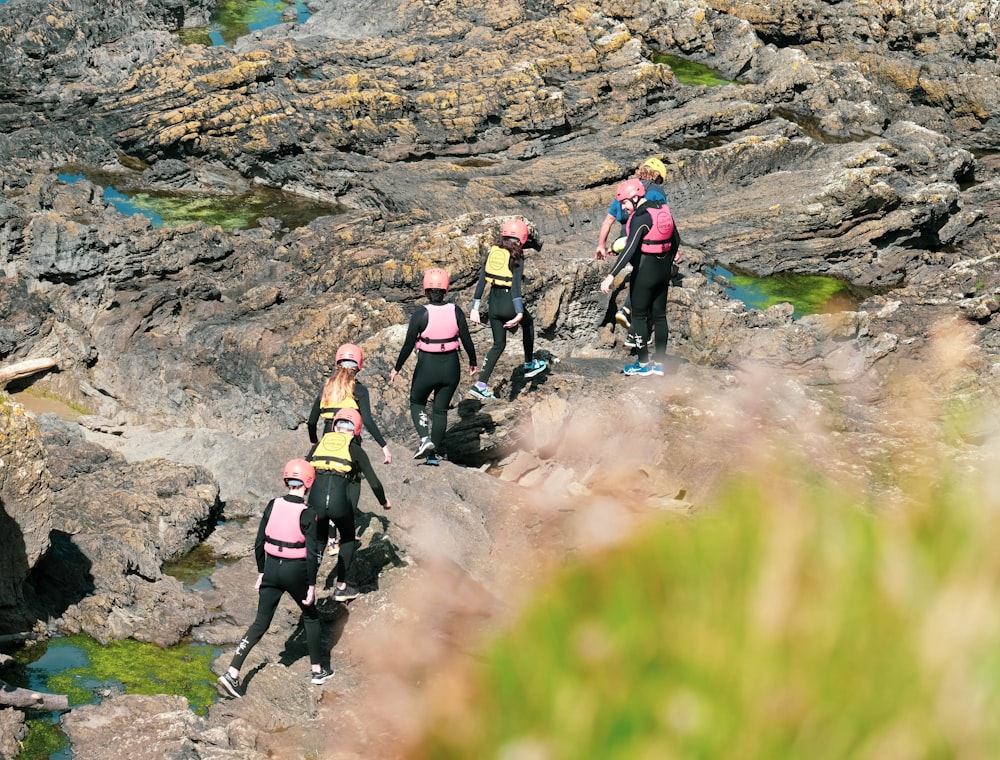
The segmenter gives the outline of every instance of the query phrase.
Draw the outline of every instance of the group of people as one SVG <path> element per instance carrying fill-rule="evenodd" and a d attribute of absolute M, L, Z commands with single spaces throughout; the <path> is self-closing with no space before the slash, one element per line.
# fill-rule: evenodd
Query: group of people
<path fill-rule="evenodd" d="M 368 390 L 357 377 L 363 366 L 363 350 L 355 344 L 343 344 L 335 354 L 335 368 L 315 400 L 307 424 L 311 447 L 306 457 L 288 460 L 281 476 L 288 493 L 267 503 L 253 544 L 257 568 L 258 607 L 255 619 L 242 637 L 226 671 L 216 681 L 221 695 L 235 699 L 243 696 L 239 673 L 247 656 L 269 628 L 283 593 L 288 593 L 301 609 L 311 668 L 310 683 L 320 685 L 335 675 L 323 657 L 316 589 L 318 570 L 326 550 L 337 557 L 333 599 L 342 603 L 358 597 L 361 592 L 347 580 L 357 548 L 355 511 L 360 498 L 360 478 L 367 480 L 376 499 L 386 511 L 392 506 L 361 442 L 363 424 L 382 449 L 384 463 L 391 463 L 391 452 L 372 415 Z M 340 540 L 330 539 L 331 523 Z"/>
<path fill-rule="evenodd" d="M 624 345 L 636 349 L 636 360 L 622 369 L 626 375 L 637 376 L 663 375 L 668 336 L 666 309 L 669 286 L 681 257 L 679 233 L 667 204 L 662 184 L 666 176 L 665 166 L 658 158 L 650 158 L 639 167 L 635 176 L 620 183 L 599 232 L 596 257 L 602 260 L 611 255 L 615 260 L 608 275 L 602 280 L 600 288 L 603 294 L 610 294 L 616 276 L 631 266 L 628 291 L 624 305 L 616 314 L 616 321 L 628 330 Z M 607 242 L 611 230 L 616 222 L 621 223 L 623 233 L 609 249 Z M 651 342 L 654 336 L 652 362 L 650 355 Z"/>
<path fill-rule="evenodd" d="M 255 618 L 239 643 L 226 671 L 216 680 L 219 693 L 228 698 L 243 697 L 240 670 L 249 653 L 268 630 L 283 594 L 287 592 L 301 609 L 311 667 L 310 683 L 323 684 L 334 674 L 323 660 L 316 590 L 318 569 L 325 551 L 337 557 L 333 600 L 346 603 L 361 592 L 347 581 L 357 547 L 355 511 L 360 498 L 360 481 L 364 477 L 384 510 L 392 507 L 360 441 L 363 426 L 381 448 L 385 465 L 392 462 L 392 453 L 372 414 L 368 389 L 357 377 L 365 362 L 361 346 L 347 343 L 337 348 L 334 370 L 314 402 L 307 423 L 311 449 L 305 458 L 287 461 L 281 477 L 288 493 L 267 503 L 253 544 L 257 568 L 258 609 Z M 448 408 L 461 380 L 459 349 L 465 350 L 473 377 L 478 370 L 475 346 L 463 311 L 445 300 L 451 282 L 447 270 L 432 267 L 423 274 L 423 289 L 428 301 L 414 312 L 389 381 L 393 382 L 414 349 L 418 354 L 409 394 L 411 417 L 420 440 L 414 458 L 437 466 L 447 425 Z M 505 222 L 483 265 L 470 314 L 472 321 L 480 323 L 480 304 L 487 282 L 491 286 L 488 316 L 495 340 L 471 393 L 481 399 L 495 398 L 486 385 L 506 344 L 506 332 L 521 327 L 525 352 L 524 377 L 533 377 L 544 371 L 548 364 L 533 357 L 534 327 L 521 295 L 524 249 L 529 239 L 528 225 L 516 218 Z M 428 402 L 433 406 L 430 418 L 427 414 Z M 329 536 L 331 523 L 337 536 Z"/>
<path fill-rule="evenodd" d="M 241 639 L 227 670 L 217 680 L 219 692 L 226 697 L 243 697 L 239 673 L 245 659 L 270 626 L 282 595 L 287 592 L 301 609 L 311 667 L 311 684 L 323 684 L 335 674 L 323 660 L 316 590 L 318 568 L 326 551 L 337 558 L 333 600 L 345 602 L 357 597 L 360 591 L 347 580 L 357 548 L 355 515 L 363 477 L 384 510 L 392 507 L 360 441 L 363 426 L 381 448 L 385 465 L 392 462 L 392 454 L 372 415 L 368 389 L 357 377 L 365 362 L 361 346 L 347 343 L 337 348 L 334 370 L 315 399 L 307 423 L 311 448 L 306 457 L 288 460 L 281 474 L 287 493 L 267 503 L 253 544 L 257 568 L 258 607 L 255 619 Z M 422 285 L 427 301 L 412 314 L 405 338 L 388 380 L 392 384 L 415 349 L 418 354 L 409 392 L 410 415 L 419 440 L 414 457 L 437 466 L 447 426 L 448 409 L 461 381 L 460 348 L 467 355 L 470 376 L 479 375 L 468 394 L 483 401 L 496 398 L 487 385 L 506 346 L 508 332 L 521 329 L 524 353 L 523 377 L 532 378 L 548 369 L 546 362 L 534 357 L 534 323 L 522 293 L 525 249 L 541 249 L 524 220 L 513 218 L 504 222 L 481 267 L 469 314 L 471 322 L 481 324 L 481 302 L 488 284 L 490 288 L 487 312 L 493 343 L 480 369 L 466 316 L 456 304 L 444 301 L 451 285 L 448 271 L 435 267 L 424 272 Z M 662 375 L 667 340 L 666 299 L 674 265 L 680 259 L 679 238 L 661 186 L 666 173 L 662 162 L 652 157 L 641 166 L 634 177 L 619 184 L 599 234 L 596 258 L 616 257 L 610 272 L 601 283 L 601 291 L 609 295 L 615 277 L 631 265 L 628 294 L 615 319 L 629 330 L 626 343 L 637 351 L 636 361 L 623 369 L 627 375 Z M 607 239 L 615 222 L 623 225 L 623 234 L 609 250 Z M 655 348 L 650 362 L 650 339 L 655 334 Z"/>

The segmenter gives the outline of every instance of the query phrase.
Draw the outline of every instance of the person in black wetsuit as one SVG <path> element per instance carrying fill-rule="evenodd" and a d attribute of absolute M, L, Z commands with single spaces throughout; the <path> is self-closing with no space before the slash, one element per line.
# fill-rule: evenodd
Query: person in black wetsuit
<path fill-rule="evenodd" d="M 533 358 L 535 337 L 533 318 L 523 303 L 522 286 L 524 266 L 524 248 L 529 239 L 529 228 L 525 222 L 517 218 L 507 220 L 501 227 L 499 241 L 491 247 L 481 268 L 470 311 L 470 319 L 475 323 L 480 323 L 480 302 L 488 283 L 490 287 L 488 317 L 494 343 L 486 356 L 477 381 L 469 391 L 469 395 L 484 400 L 497 398 L 488 388 L 489 379 L 506 346 L 507 332 L 521 328 L 525 361 L 523 367 L 524 378 L 531 378 L 547 370 L 547 362 Z"/>
<path fill-rule="evenodd" d="M 238 674 L 247 656 L 269 628 L 282 595 L 287 592 L 301 609 L 311 665 L 311 683 L 320 685 L 333 676 L 333 671 L 322 665 L 322 644 L 320 636 L 320 621 L 315 605 L 315 588 L 319 553 L 323 544 L 318 544 L 316 533 L 317 520 L 315 512 L 306 506 L 306 495 L 315 480 L 314 467 L 302 459 L 294 459 L 285 464 L 283 478 L 288 494 L 270 501 L 265 508 L 253 547 L 258 569 L 257 587 L 259 596 L 256 618 L 241 639 L 228 668 L 217 680 L 217 690 L 225 697 L 240 699 L 243 695 Z"/>
<path fill-rule="evenodd" d="M 332 521 L 340 537 L 340 549 L 337 560 L 334 600 L 345 601 L 356 598 L 361 592 L 354 586 L 346 582 L 358 546 L 355 531 L 355 505 L 351 502 L 348 489 L 351 482 L 363 476 L 368 482 L 375 497 L 385 510 L 391 509 L 391 505 L 367 455 L 357 441 L 362 425 L 361 415 L 356 409 L 344 408 L 335 414 L 333 431 L 325 434 L 310 451 L 306 458 L 316 469 L 315 483 L 309 493 L 308 503 L 317 515 L 317 538 L 321 547 L 326 545 L 329 533 L 329 523 Z M 321 556 L 316 559 L 317 565 Z"/>
<path fill-rule="evenodd" d="M 680 261 L 680 238 L 666 202 L 645 200 L 646 187 L 638 178 L 621 182 L 616 191 L 616 197 L 629 214 L 625 247 L 615 261 L 611 271 L 601 283 L 601 293 L 609 294 L 615 276 L 629 264 L 633 264 L 629 291 L 632 307 L 632 316 L 630 332 L 638 354 L 636 362 L 623 368 L 625 374 L 637 376 L 663 375 L 668 336 L 666 310 L 668 291 L 675 263 Z M 649 343 L 654 331 L 656 340 L 653 361 L 649 362 Z"/>
<path fill-rule="evenodd" d="M 415 348 L 418 352 L 416 367 L 413 373 L 409 397 L 411 417 L 420 440 L 414 459 L 426 456 L 426 463 L 436 465 L 447 427 L 447 416 L 450 403 L 460 381 L 459 347 L 463 348 L 469 358 L 470 376 L 477 373 L 477 361 L 475 349 L 465 316 L 455 304 L 443 302 L 450 283 L 448 272 L 440 268 L 433 268 L 426 271 L 423 278 L 423 287 L 429 303 L 418 308 L 411 317 L 405 339 L 394 367 L 390 372 L 389 381 L 393 381 Z M 432 420 L 428 420 L 426 406 L 432 394 L 433 398 Z"/>

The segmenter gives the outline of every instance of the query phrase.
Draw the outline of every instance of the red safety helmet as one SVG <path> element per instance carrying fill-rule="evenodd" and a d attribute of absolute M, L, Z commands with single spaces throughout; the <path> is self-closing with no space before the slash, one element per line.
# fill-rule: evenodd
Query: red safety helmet
<path fill-rule="evenodd" d="M 295 479 L 303 482 L 306 488 L 310 488 L 314 482 L 315 478 L 315 470 L 312 464 L 303 459 L 294 459 L 287 462 L 283 471 L 283 480 Z"/>
<path fill-rule="evenodd" d="M 423 290 L 436 289 L 447 291 L 449 287 L 450 281 L 448 272 L 442 268 L 432 268 L 425 271 L 423 278 Z"/>
<path fill-rule="evenodd" d="M 516 218 L 505 221 L 501 228 L 501 236 L 517 239 L 523 245 L 527 242 L 529 235 L 529 230 L 527 224 L 521 220 Z"/>
<path fill-rule="evenodd" d="M 343 420 L 349 421 L 353 426 L 354 436 L 361 435 L 362 425 L 362 418 L 360 413 L 357 409 L 346 407 L 336 412 L 333 423 L 333 428 L 336 432 L 337 426 L 337 422 Z"/>
<path fill-rule="evenodd" d="M 342 361 L 353 362 L 359 371 L 363 368 L 363 353 L 361 348 L 355 344 L 345 343 L 338 348 L 335 359 L 335 364 L 339 366 Z"/>
<path fill-rule="evenodd" d="M 620 202 L 627 200 L 633 200 L 640 197 L 644 197 L 646 193 L 646 189 L 641 180 L 633 178 L 624 181 L 618 185 L 615 194 L 615 198 Z"/>

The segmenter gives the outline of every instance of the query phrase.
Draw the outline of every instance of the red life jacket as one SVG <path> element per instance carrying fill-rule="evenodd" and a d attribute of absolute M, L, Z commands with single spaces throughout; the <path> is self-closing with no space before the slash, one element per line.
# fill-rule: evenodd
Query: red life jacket
<path fill-rule="evenodd" d="M 434 353 L 441 353 L 455 351 L 460 347 L 459 331 L 455 305 L 450 303 L 444 304 L 429 304 L 425 305 L 428 315 L 428 325 L 419 336 L 416 345 L 418 350 Z"/>
<path fill-rule="evenodd" d="M 269 555 L 285 559 L 305 559 L 307 555 L 306 542 L 300 526 L 300 518 L 302 511 L 306 508 L 306 504 L 287 501 L 283 498 L 278 498 L 274 501 L 265 531 L 264 551 Z"/>
<path fill-rule="evenodd" d="M 651 218 L 651 224 L 650 229 L 642 240 L 640 248 L 641 253 L 660 256 L 670 252 L 675 229 L 673 220 L 669 208 L 664 204 L 658 207 L 649 205 L 644 206 Z M 633 212 L 626 223 L 626 236 L 628 234 L 635 215 Z"/>

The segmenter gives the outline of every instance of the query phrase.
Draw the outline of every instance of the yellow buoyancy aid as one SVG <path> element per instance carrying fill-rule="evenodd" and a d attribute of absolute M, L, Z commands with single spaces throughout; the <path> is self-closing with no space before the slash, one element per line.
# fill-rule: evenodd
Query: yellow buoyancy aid
<path fill-rule="evenodd" d="M 506 249 L 493 245 L 490 250 L 485 263 L 485 278 L 491 285 L 503 287 L 511 287 L 513 280 L 513 273 L 510 266 L 510 253 Z"/>
<path fill-rule="evenodd" d="M 337 473 L 343 475 L 349 475 L 354 472 L 355 466 L 350 449 L 350 444 L 354 437 L 351 433 L 335 432 L 325 433 L 309 458 L 316 470 Z"/>

